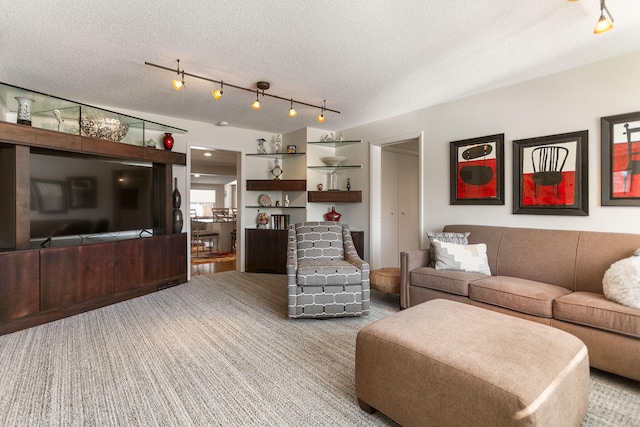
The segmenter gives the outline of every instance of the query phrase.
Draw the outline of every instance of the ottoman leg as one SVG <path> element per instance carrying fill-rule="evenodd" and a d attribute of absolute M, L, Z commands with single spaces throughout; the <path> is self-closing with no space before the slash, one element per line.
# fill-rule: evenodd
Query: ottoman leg
<path fill-rule="evenodd" d="M 368 413 L 368 414 L 372 414 L 376 412 L 376 409 L 371 406 L 362 400 L 358 398 L 358 403 L 361 409 Z"/>

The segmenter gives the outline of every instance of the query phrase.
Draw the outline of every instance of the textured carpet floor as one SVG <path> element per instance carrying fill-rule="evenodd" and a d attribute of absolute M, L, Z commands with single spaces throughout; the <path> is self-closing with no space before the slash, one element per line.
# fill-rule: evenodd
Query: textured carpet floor
<path fill-rule="evenodd" d="M 231 271 L 207 276 L 195 276 L 189 283 L 76 316 L 0 337 L 0 426 L 206 426 L 210 425 L 311 426 L 394 425 L 381 414 L 368 415 L 359 409 L 354 394 L 354 350 L 356 333 L 364 325 L 397 311 L 398 297 L 372 292 L 372 312 L 369 317 L 322 320 L 287 320 L 286 315 L 286 276 L 254 274 Z M 640 426 L 640 384 L 595 371 L 592 375 L 590 407 L 584 426 Z"/>

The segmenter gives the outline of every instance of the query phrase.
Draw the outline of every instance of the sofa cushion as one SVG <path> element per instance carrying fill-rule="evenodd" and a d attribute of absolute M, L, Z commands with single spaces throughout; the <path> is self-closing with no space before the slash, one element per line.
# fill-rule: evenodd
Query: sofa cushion
<path fill-rule="evenodd" d="M 603 279 L 603 288 L 604 294 L 607 299 L 633 308 L 640 309 L 640 248 L 634 252 L 634 256 L 628 257 L 613 263 L 609 269 L 605 272 Z"/>
<path fill-rule="evenodd" d="M 318 285 L 316 286 L 333 285 L 360 284 L 362 279 L 361 269 L 350 263 L 344 260 L 303 259 L 298 261 L 298 266 L 296 283 L 301 286 Z"/>
<path fill-rule="evenodd" d="M 618 333 L 637 338 L 640 338 L 640 309 L 631 308 L 608 300 L 601 294 L 586 292 L 574 292 L 558 298 L 554 302 L 553 312 L 555 319 Z"/>
<path fill-rule="evenodd" d="M 471 282 L 469 286 L 469 297 L 473 300 L 509 309 L 544 318 L 552 318 L 554 299 L 570 293 L 568 289 L 562 287 L 529 280 L 505 276 L 491 276 Z"/>
<path fill-rule="evenodd" d="M 444 242 L 462 244 L 467 244 L 468 240 L 469 232 L 434 232 L 430 231 L 426 233 L 431 245 L 430 252 L 430 262 L 429 266 L 435 267 L 436 259 L 436 253 L 433 247 L 433 240 L 438 240 Z"/>
<path fill-rule="evenodd" d="M 410 272 L 410 281 L 412 286 L 416 286 L 426 288 L 437 290 L 461 296 L 468 296 L 469 283 L 480 278 L 487 277 L 484 274 L 450 270 L 437 270 L 431 267 L 421 267 Z"/>
<path fill-rule="evenodd" d="M 453 270 L 482 273 L 487 275 L 491 274 L 488 264 L 485 244 L 467 245 L 463 245 L 459 244 L 442 242 L 437 239 L 433 241 L 433 248 L 435 248 L 436 258 L 436 269 L 445 270 Z"/>

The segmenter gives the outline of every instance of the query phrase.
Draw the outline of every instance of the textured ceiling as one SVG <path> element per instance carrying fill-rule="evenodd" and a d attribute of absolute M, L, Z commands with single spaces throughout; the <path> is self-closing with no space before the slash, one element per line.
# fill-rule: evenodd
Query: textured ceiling
<path fill-rule="evenodd" d="M 640 50 L 640 0 L 608 0 L 607 4 L 615 19 L 615 29 L 597 37 L 591 33 L 600 13 L 598 0 L 565 1 L 561 0 L 418 0 L 321 1 L 279 0 L 263 2 L 249 0 L 221 1 L 216 0 L 144 1 L 85 0 L 19 1 L 0 0 L 4 18 L 0 27 L 0 81 L 81 102 L 106 107 L 139 111 L 212 123 L 227 121 L 232 126 L 281 133 L 309 126 L 330 130 L 339 130 L 634 51 Z M 298 105 L 298 118 L 287 117 L 288 102 L 265 98 L 261 112 L 248 108 L 256 94 L 228 88 L 220 102 L 211 98 L 212 83 L 186 78 L 186 89 L 176 93 L 169 83 L 175 74 L 143 65 L 146 61 L 173 68 L 178 57 L 187 72 L 252 88 L 259 79 L 271 82 L 270 93 L 319 105 L 326 99 L 327 106 L 343 113 L 328 113 L 324 126 L 314 121 L 319 111 Z"/>

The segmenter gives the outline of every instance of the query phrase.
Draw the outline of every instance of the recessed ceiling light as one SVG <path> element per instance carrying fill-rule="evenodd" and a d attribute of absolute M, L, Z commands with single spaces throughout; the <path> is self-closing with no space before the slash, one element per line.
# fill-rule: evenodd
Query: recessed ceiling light
<path fill-rule="evenodd" d="M 219 121 L 217 124 L 217 126 L 224 127 L 224 126 L 228 126 L 230 124 L 226 121 Z"/>
<path fill-rule="evenodd" d="M 199 178 L 200 176 L 200 174 L 196 173 L 192 175 L 194 176 L 192 177 Z"/>
<path fill-rule="evenodd" d="M 212 155 L 212 153 L 208 152 L 204 153 L 204 156 L 209 157 L 213 156 Z"/>

